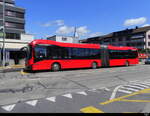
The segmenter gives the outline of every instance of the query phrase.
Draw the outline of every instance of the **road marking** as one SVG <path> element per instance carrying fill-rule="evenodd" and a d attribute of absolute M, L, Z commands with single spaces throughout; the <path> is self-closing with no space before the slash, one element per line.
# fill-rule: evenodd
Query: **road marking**
<path fill-rule="evenodd" d="M 133 92 L 120 89 L 117 91 L 119 92 L 130 94 L 133 93 Z"/>
<path fill-rule="evenodd" d="M 119 88 L 123 86 L 124 85 L 119 85 L 121 86 L 117 86 L 114 90 L 110 98 L 110 100 L 115 98 L 117 92 Z"/>
<path fill-rule="evenodd" d="M 46 100 L 54 102 L 56 102 L 56 97 L 49 97 L 51 98 L 46 98 Z"/>
<path fill-rule="evenodd" d="M 70 94 L 64 94 L 66 95 L 61 95 L 68 98 L 70 98 L 72 99 L 72 95 Z"/>
<path fill-rule="evenodd" d="M 90 107 L 87 107 L 80 109 L 81 112 L 86 113 L 105 113 L 103 111 L 92 106 L 88 106 Z"/>
<path fill-rule="evenodd" d="M 30 73 L 24 72 L 22 69 L 20 73 L 23 75 L 29 74 Z"/>
<path fill-rule="evenodd" d="M 95 92 L 98 90 L 96 89 L 91 89 L 87 91 Z"/>
<path fill-rule="evenodd" d="M 137 92 L 132 93 L 128 95 L 123 96 L 110 100 L 100 103 L 100 105 L 104 105 L 114 102 L 122 100 L 120 99 L 128 98 L 128 97 L 140 94 L 146 93 L 150 93 L 150 89 L 143 89 L 145 90 L 141 90 Z"/>
<path fill-rule="evenodd" d="M 77 92 L 77 94 L 79 94 L 87 96 L 87 93 L 83 91 L 84 92 Z"/>
<path fill-rule="evenodd" d="M 135 81 L 130 81 L 130 83 L 140 82 L 138 81 L 140 80 L 133 80 Z"/>
<path fill-rule="evenodd" d="M 103 88 L 99 88 L 105 90 L 105 91 L 109 91 L 111 90 L 106 87 L 101 87 Z"/>
<path fill-rule="evenodd" d="M 150 86 L 150 82 L 144 82 L 143 84 Z"/>
<path fill-rule="evenodd" d="M 141 90 L 146 88 L 138 87 L 140 86 L 129 85 L 125 85 L 125 87 L 130 87 L 140 89 Z"/>
<path fill-rule="evenodd" d="M 138 85 L 142 87 L 148 88 L 150 87 L 145 85 L 147 84 L 143 83 L 134 83 L 131 85 Z"/>
<path fill-rule="evenodd" d="M 119 101 L 130 102 L 150 102 L 150 100 L 130 100 L 126 99 L 122 99 Z"/>
<path fill-rule="evenodd" d="M 127 87 L 122 87 L 119 89 L 123 89 L 127 90 L 131 91 L 129 90 L 136 92 L 140 90 L 136 89 L 135 89 Z"/>
<path fill-rule="evenodd" d="M 16 105 L 17 104 L 11 104 L 13 105 L 2 106 L 3 109 L 9 112 L 13 110 Z"/>
<path fill-rule="evenodd" d="M 125 113 L 136 113 L 134 112 L 122 112 Z"/>
<path fill-rule="evenodd" d="M 36 106 L 36 105 L 38 101 L 39 100 L 34 100 L 26 102 L 28 104 L 32 106 Z"/>

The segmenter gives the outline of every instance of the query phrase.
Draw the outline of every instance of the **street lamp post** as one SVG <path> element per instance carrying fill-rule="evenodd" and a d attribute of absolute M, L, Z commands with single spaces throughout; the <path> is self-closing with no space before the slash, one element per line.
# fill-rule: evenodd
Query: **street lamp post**
<path fill-rule="evenodd" d="M 3 61 L 2 59 L 3 64 L 2 62 L 3 67 L 5 67 L 5 0 L 3 0 L 3 49 L 2 47 L 3 53 Z"/>

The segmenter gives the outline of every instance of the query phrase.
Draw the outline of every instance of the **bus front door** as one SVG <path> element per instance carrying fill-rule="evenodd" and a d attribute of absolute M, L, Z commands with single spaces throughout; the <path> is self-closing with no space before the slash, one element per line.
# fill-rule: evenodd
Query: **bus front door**
<path fill-rule="evenodd" d="M 109 62 L 109 52 L 107 48 L 107 46 L 102 46 L 101 49 L 101 55 L 102 67 L 109 67 L 110 63 Z"/>

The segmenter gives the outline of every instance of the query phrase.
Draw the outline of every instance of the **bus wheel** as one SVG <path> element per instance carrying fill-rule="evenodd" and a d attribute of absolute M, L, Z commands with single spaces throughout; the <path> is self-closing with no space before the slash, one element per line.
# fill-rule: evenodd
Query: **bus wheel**
<path fill-rule="evenodd" d="M 129 66 L 129 62 L 127 60 L 125 63 L 125 66 Z"/>
<path fill-rule="evenodd" d="M 61 68 L 59 64 L 58 63 L 54 63 L 52 66 L 52 71 L 54 71 L 55 72 L 60 70 Z"/>
<path fill-rule="evenodd" d="M 98 63 L 94 62 L 92 64 L 92 69 L 96 69 L 97 68 L 97 64 Z"/>

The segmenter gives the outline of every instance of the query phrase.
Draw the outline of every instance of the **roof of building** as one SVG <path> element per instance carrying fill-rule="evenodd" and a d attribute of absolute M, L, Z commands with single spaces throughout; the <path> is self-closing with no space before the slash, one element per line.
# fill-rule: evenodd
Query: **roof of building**
<path fill-rule="evenodd" d="M 92 37 L 85 39 L 79 41 L 83 42 L 86 42 L 88 40 L 99 40 L 105 38 L 109 38 L 113 37 L 116 33 L 126 32 L 130 32 L 132 34 L 136 33 L 145 32 L 149 30 L 150 30 L 150 26 L 147 26 L 143 27 L 139 27 L 141 28 L 137 27 L 134 29 L 128 29 L 120 31 L 114 32 L 104 35 L 100 36 Z"/>
<path fill-rule="evenodd" d="M 150 26 L 148 26 L 139 28 L 133 30 L 133 33 L 144 32 L 148 31 L 149 29 L 150 31 Z"/>

